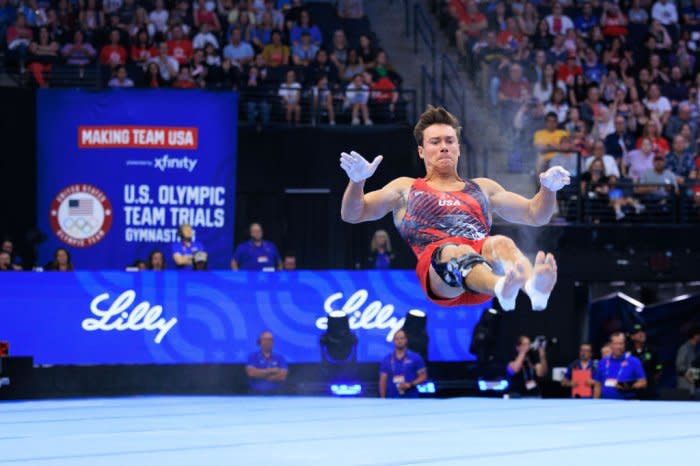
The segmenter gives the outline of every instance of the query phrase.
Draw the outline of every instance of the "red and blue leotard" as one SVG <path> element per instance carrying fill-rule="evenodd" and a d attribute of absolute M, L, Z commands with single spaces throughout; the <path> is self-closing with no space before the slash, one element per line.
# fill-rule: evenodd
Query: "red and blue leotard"
<path fill-rule="evenodd" d="M 445 192 L 436 190 L 430 187 L 423 178 L 418 178 L 413 183 L 408 194 L 406 213 L 398 227 L 399 232 L 415 253 L 418 260 L 416 271 L 424 291 L 430 300 L 442 306 L 454 306 L 468 304 L 480 304 L 492 298 L 491 296 L 466 292 L 456 298 L 448 299 L 439 298 L 431 293 L 428 281 L 432 255 L 435 249 L 444 244 L 466 244 L 473 248 L 477 253 L 481 253 L 482 246 L 490 231 L 491 223 L 488 213 L 488 199 L 478 185 L 469 180 L 465 180 L 465 187 L 462 191 Z"/>

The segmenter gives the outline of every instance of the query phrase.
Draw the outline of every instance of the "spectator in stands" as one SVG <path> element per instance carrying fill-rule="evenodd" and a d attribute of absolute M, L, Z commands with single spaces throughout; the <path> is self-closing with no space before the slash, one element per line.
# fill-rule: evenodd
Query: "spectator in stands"
<path fill-rule="evenodd" d="M 593 10 L 593 6 L 591 2 L 587 2 L 583 4 L 581 11 L 581 15 L 577 16 L 574 21 L 574 27 L 579 35 L 584 38 L 589 38 L 594 27 L 598 25 L 599 21 Z"/>
<path fill-rule="evenodd" d="M 136 259 L 131 265 L 126 268 L 126 271 L 139 271 L 139 272 L 148 270 L 147 269 L 147 265 L 145 261 L 141 259 Z"/>
<path fill-rule="evenodd" d="M 681 68 L 678 66 L 671 67 L 670 80 L 663 85 L 662 92 L 663 96 L 669 100 L 672 108 L 673 109 L 677 108 L 678 104 L 688 99 L 689 93 L 688 87 L 686 85 L 682 80 Z"/>
<path fill-rule="evenodd" d="M 520 105 L 528 101 L 531 97 L 531 88 L 530 84 L 524 76 L 520 65 L 514 63 L 509 66 L 508 70 L 508 74 L 506 78 L 500 81 L 498 88 L 497 98 L 502 112 L 502 117 L 504 121 L 511 121 L 514 113 Z"/>
<path fill-rule="evenodd" d="M 618 180 L 621 176 L 616 159 L 612 156 L 605 153 L 605 146 L 603 140 L 598 139 L 593 143 L 592 150 L 592 157 L 586 158 L 585 163 L 586 169 L 594 158 L 598 158 L 602 160 L 605 167 L 605 172 L 609 177 L 613 177 Z"/>
<path fill-rule="evenodd" d="M 357 48 L 357 52 L 361 63 L 366 71 L 372 68 L 377 64 L 375 63 L 376 57 L 376 51 L 371 41 L 370 37 L 366 34 L 361 34 L 359 38 L 359 47 Z"/>
<path fill-rule="evenodd" d="M 599 158 L 593 158 L 588 169 L 581 176 L 581 193 L 586 201 L 587 205 L 587 218 L 593 223 L 604 223 L 612 220 L 613 211 L 618 214 L 617 219 L 624 217 L 621 209 L 611 209 L 612 200 L 610 197 L 610 178 L 606 175 L 603 161 Z"/>
<path fill-rule="evenodd" d="M 159 43 L 159 52 L 158 56 L 153 58 L 152 63 L 158 64 L 160 76 L 164 84 L 165 83 L 169 83 L 176 78 L 179 70 L 179 62 L 169 55 L 169 45 L 165 42 Z M 153 87 L 154 82 L 151 78 L 149 81 L 149 86 Z"/>
<path fill-rule="evenodd" d="M 559 149 L 551 159 L 549 163 L 549 167 L 556 166 L 560 166 L 567 170 L 571 174 L 572 178 L 578 176 L 578 157 L 570 137 L 568 135 L 561 138 L 559 145 Z"/>
<path fill-rule="evenodd" d="M 661 125 L 655 118 L 651 118 L 644 127 L 641 138 L 638 139 L 636 145 L 638 149 L 643 138 L 647 138 L 652 142 L 653 150 L 663 155 L 666 155 L 670 149 L 668 142 L 660 134 Z"/>
<path fill-rule="evenodd" d="M 83 42 L 83 35 L 80 30 L 76 30 L 73 36 L 73 42 L 65 44 L 61 50 L 61 54 L 65 57 L 67 65 L 84 66 L 90 63 L 96 55 L 96 52 L 90 43 Z"/>
<path fill-rule="evenodd" d="M 517 49 L 519 44 L 524 41 L 524 37 L 515 18 L 509 17 L 506 21 L 506 28 L 498 33 L 497 38 L 497 44 L 508 53 L 512 53 Z"/>
<path fill-rule="evenodd" d="M 665 124 L 670 117 L 672 109 L 671 104 L 668 99 L 661 94 L 659 84 L 653 83 L 649 86 L 649 90 L 647 98 L 643 100 L 644 104 L 651 113 L 651 118 L 657 117 L 661 124 Z"/>
<path fill-rule="evenodd" d="M 600 115 L 601 111 L 605 106 L 600 100 L 600 93 L 598 85 L 593 84 L 588 87 L 586 100 L 580 104 L 580 112 L 582 120 L 584 120 L 590 129 L 595 123 L 596 117 Z"/>
<path fill-rule="evenodd" d="M 264 23 L 264 17 L 269 15 L 272 20 L 273 29 L 279 29 L 281 30 L 284 26 L 284 16 L 278 8 L 276 4 L 275 0 L 265 0 L 263 10 L 258 12 L 258 16 L 256 19 L 256 23 Z"/>
<path fill-rule="evenodd" d="M 629 23 L 644 25 L 648 24 L 649 18 L 648 13 L 646 9 L 642 8 L 641 4 L 641 0 L 632 0 L 630 8 L 627 13 L 628 13 L 628 17 Z"/>
<path fill-rule="evenodd" d="M 557 70 L 557 79 L 565 84 L 570 85 L 574 82 L 575 77 L 583 73 L 583 68 L 578 64 L 577 60 L 577 56 L 575 52 L 569 52 L 567 57 L 567 61 L 559 66 Z"/>
<path fill-rule="evenodd" d="M 301 113 L 301 94 L 302 86 L 296 79 L 296 73 L 291 69 L 286 72 L 286 80 L 280 86 L 278 93 L 285 111 L 286 122 L 291 124 L 292 120 L 296 124 L 300 123 Z"/>
<path fill-rule="evenodd" d="M 269 66 L 274 68 L 279 66 L 286 65 L 289 63 L 290 52 L 288 47 L 282 43 L 281 31 L 275 29 L 271 34 L 271 42 L 264 47 L 263 52 L 264 61 Z"/>
<path fill-rule="evenodd" d="M 143 76 L 140 87 L 147 88 L 158 88 L 167 87 L 168 83 L 162 76 L 158 62 L 151 61 L 148 64 Z"/>
<path fill-rule="evenodd" d="M 623 155 L 634 148 L 634 138 L 627 130 L 627 126 L 625 118 L 619 115 L 614 118 L 614 132 L 606 136 L 604 142 L 605 148 L 605 152 L 615 158 L 618 167 L 620 167 Z"/>
<path fill-rule="evenodd" d="M 420 355 L 409 350 L 407 335 L 402 329 L 395 333 L 393 341 L 394 350 L 381 361 L 379 373 L 379 394 L 381 398 L 417 398 L 419 394 L 416 387 L 427 380 L 427 372 L 425 363 Z"/>
<path fill-rule="evenodd" d="M 59 52 L 59 46 L 57 42 L 51 38 L 46 27 L 39 28 L 38 40 L 30 42 L 29 50 L 30 54 L 28 59 L 29 63 L 28 67 L 37 83 L 42 88 L 48 87 L 46 80 L 50 73 L 53 65 L 57 61 Z"/>
<path fill-rule="evenodd" d="M 297 271 L 297 262 L 296 255 L 292 252 L 288 252 L 284 255 L 282 269 L 284 271 Z"/>
<path fill-rule="evenodd" d="M 302 10 L 300 14 L 299 24 L 292 27 L 290 34 L 290 41 L 293 45 L 297 45 L 301 43 L 303 34 L 308 32 L 310 39 L 310 41 L 314 46 L 319 47 L 322 45 L 323 39 L 320 29 L 315 25 L 311 24 L 310 13 L 306 10 Z"/>
<path fill-rule="evenodd" d="M 378 49 L 376 57 L 376 63 L 375 67 L 369 70 L 372 75 L 374 81 L 378 81 L 382 78 L 388 78 L 396 87 L 400 87 L 402 80 L 401 76 L 397 73 L 391 64 L 389 63 L 387 53 L 382 49 Z"/>
<path fill-rule="evenodd" d="M 507 17 L 506 6 L 503 1 L 498 1 L 495 5 L 495 7 L 491 6 L 487 19 L 488 21 L 488 30 L 495 31 L 496 33 L 506 28 L 506 21 Z"/>
<path fill-rule="evenodd" d="M 8 272 L 16 270 L 12 267 L 10 255 L 6 252 L 0 250 L 0 272 Z"/>
<path fill-rule="evenodd" d="M 683 17 L 684 29 L 694 32 L 700 31 L 700 0 L 693 0 L 692 5 L 687 6 L 683 11 Z M 683 2 L 687 5 L 688 2 Z"/>
<path fill-rule="evenodd" d="M 0 248 L 0 252 L 1 251 L 8 254 L 11 266 L 14 270 L 21 271 L 22 269 L 22 261 L 20 257 L 16 253 L 14 248 L 14 244 L 12 240 L 7 238 L 2 241 Z"/>
<path fill-rule="evenodd" d="M 110 42 L 102 47 L 99 58 L 101 64 L 115 67 L 119 65 L 123 65 L 126 63 L 127 55 L 126 51 L 120 43 L 120 34 L 118 30 L 111 30 L 109 38 Z"/>
<path fill-rule="evenodd" d="M 270 120 L 270 108 L 267 96 L 269 90 L 269 84 L 266 80 L 266 68 L 261 68 L 256 65 L 248 67 L 247 77 L 242 87 L 245 93 L 246 104 L 247 108 L 247 117 L 249 125 L 254 125 L 258 117 L 262 124 L 267 124 Z"/>
<path fill-rule="evenodd" d="M 579 349 L 579 358 L 572 363 L 567 367 L 567 371 L 561 383 L 563 387 L 571 388 L 572 394 L 572 398 L 592 398 L 595 385 L 592 375 L 596 372 L 597 366 L 592 358 L 592 346 L 588 343 L 582 343 Z"/>
<path fill-rule="evenodd" d="M 364 15 L 363 0 L 339 0 L 337 3 L 337 13 L 340 18 L 351 19 L 361 19 Z"/>
<path fill-rule="evenodd" d="M 536 164 L 537 173 L 544 171 L 547 167 L 549 160 L 562 150 L 560 143 L 563 137 L 567 135 L 566 131 L 557 128 L 558 118 L 556 113 L 551 112 L 546 114 L 545 119 L 545 128 L 535 132 L 533 140 L 534 145 L 538 153 Z"/>
<path fill-rule="evenodd" d="M 307 73 L 307 80 L 313 84 L 316 84 L 321 76 L 326 76 L 331 88 L 335 89 L 338 85 L 339 81 L 339 77 L 338 70 L 334 64 L 329 59 L 327 50 L 320 49 L 317 53 L 315 58 L 309 67 L 309 71 Z"/>
<path fill-rule="evenodd" d="M 194 233 L 191 225 L 187 224 L 183 224 L 178 228 L 179 242 L 172 244 L 172 255 L 173 261 L 178 269 L 192 269 L 193 257 L 196 252 L 205 250 L 202 244 L 198 241 L 194 240 Z"/>
<path fill-rule="evenodd" d="M 273 243 L 263 239 L 263 229 L 259 223 L 252 223 L 249 228 L 250 238 L 248 241 L 242 243 L 236 248 L 233 259 L 231 261 L 231 270 L 239 270 L 270 271 L 280 270 L 282 265 L 277 247 Z"/>
<path fill-rule="evenodd" d="M 213 32 L 209 23 L 203 23 L 198 33 L 193 38 L 192 45 L 195 50 L 200 49 L 204 49 L 207 44 L 211 44 L 217 51 L 220 47 L 218 40 Z"/>
<path fill-rule="evenodd" d="M 355 76 L 362 73 L 364 69 L 360 60 L 358 52 L 354 49 L 350 49 L 348 52 L 348 59 L 344 66 L 344 70 L 342 74 L 342 80 L 348 83 L 352 81 Z"/>
<path fill-rule="evenodd" d="M 320 48 L 311 42 L 311 37 L 308 31 L 304 31 L 301 35 L 301 39 L 300 42 L 293 45 L 291 52 L 292 60 L 293 64 L 297 66 L 309 66 L 316 56 Z"/>
<path fill-rule="evenodd" d="M 555 63 L 565 62 L 571 53 L 576 51 L 575 50 L 571 50 L 566 46 L 565 39 L 565 35 L 558 34 L 553 37 L 552 44 L 548 51 L 548 61 Z"/>
<path fill-rule="evenodd" d="M 458 22 L 458 27 L 455 33 L 456 44 L 461 58 L 466 62 L 470 56 L 471 50 L 481 36 L 482 32 L 488 27 L 487 17 L 479 11 L 475 0 L 468 0 L 463 2 L 458 0 L 454 2 L 450 2 L 450 10 L 452 14 Z"/>
<path fill-rule="evenodd" d="M 562 6 L 559 2 L 555 2 L 552 7 L 552 13 L 545 18 L 551 35 L 565 35 L 569 29 L 573 29 L 574 25 L 570 18 L 563 14 L 563 10 Z"/>
<path fill-rule="evenodd" d="M 392 247 L 390 238 L 386 230 L 375 230 L 370 243 L 369 254 L 366 260 L 366 268 L 371 269 L 390 269 L 395 258 Z"/>
<path fill-rule="evenodd" d="M 583 68 L 583 72 L 588 82 L 600 84 L 603 83 L 608 71 L 607 67 L 603 64 L 599 62 L 599 58 L 594 49 L 587 47 L 584 52 Z"/>
<path fill-rule="evenodd" d="M 570 107 L 565 100 L 565 92 L 562 88 L 558 82 L 552 91 L 551 99 L 544 107 L 545 114 L 550 113 L 556 113 L 558 124 L 562 124 L 565 123 L 569 114 Z M 552 72 L 553 74 L 553 67 Z"/>
<path fill-rule="evenodd" d="M 643 390 L 647 384 L 645 375 L 639 359 L 625 352 L 625 336 L 621 331 L 610 335 L 610 345 L 612 353 L 600 360 L 594 378 L 596 382 L 594 393 L 594 398 L 615 399 L 631 399 L 636 397 L 636 390 Z"/>
<path fill-rule="evenodd" d="M 264 395 L 277 394 L 281 393 L 285 381 L 288 375 L 288 367 L 284 357 L 281 355 L 273 352 L 273 345 L 274 339 L 271 331 L 264 331 L 259 336 L 256 342 L 260 349 L 249 355 L 246 367 L 246 373 L 249 379 L 251 393 L 258 395 Z"/>
<path fill-rule="evenodd" d="M 70 254 L 67 249 L 63 248 L 58 248 L 55 252 L 53 261 L 50 262 L 43 268 L 47 271 L 68 272 L 75 270 L 71 260 Z"/>
<path fill-rule="evenodd" d="M 192 76 L 190 66 L 186 64 L 180 67 L 177 77 L 175 81 L 172 85 L 173 88 L 184 89 L 193 89 L 197 86 Z"/>
<path fill-rule="evenodd" d="M 148 259 L 147 264 L 147 269 L 153 271 L 162 271 L 166 269 L 165 259 L 164 255 L 161 251 L 156 249 L 151 252 Z"/>
<path fill-rule="evenodd" d="M 610 134 L 614 133 L 614 122 L 611 113 L 614 109 L 609 109 L 608 107 L 602 106 L 600 109 L 598 114 L 595 119 L 591 134 L 594 138 L 603 140 Z"/>
<path fill-rule="evenodd" d="M 653 168 L 641 174 L 639 182 L 641 186 L 637 187 L 637 192 L 643 196 L 643 201 L 646 203 L 666 200 L 672 196 L 679 193 L 676 175 L 665 167 L 665 156 L 656 154 L 653 159 Z"/>
<path fill-rule="evenodd" d="M 153 45 L 146 30 L 142 30 L 137 33 L 136 39 L 132 44 L 130 50 L 130 58 L 132 62 L 139 65 L 144 69 L 153 56 L 157 55 L 157 50 Z"/>
<path fill-rule="evenodd" d="M 267 11 L 262 17 L 260 22 L 256 23 L 252 30 L 250 32 L 250 40 L 251 44 L 257 53 L 261 52 L 267 44 L 270 44 L 272 39 L 272 32 L 276 29 L 273 20 L 272 15 Z"/>
<path fill-rule="evenodd" d="M 673 1 L 665 0 L 657 0 L 652 7 L 651 15 L 652 19 L 658 21 L 666 27 L 669 28 L 674 28 L 679 22 L 678 12 Z"/>
<path fill-rule="evenodd" d="M 195 12 L 193 18 L 195 27 L 201 29 L 205 24 L 213 31 L 217 32 L 221 31 L 221 25 L 215 12 L 207 8 L 206 4 L 206 0 L 198 0 L 195 8 Z"/>
<path fill-rule="evenodd" d="M 7 28 L 6 39 L 7 55 L 18 63 L 21 72 L 24 72 L 26 60 L 29 50 L 29 46 L 33 38 L 33 32 L 26 22 L 25 15 L 19 11 L 13 24 Z"/>
<path fill-rule="evenodd" d="M 148 16 L 146 10 L 142 7 L 138 7 L 136 10 L 132 21 L 128 28 L 129 38 L 132 42 L 140 30 L 145 30 L 150 38 L 154 37 L 156 30 L 154 25 L 149 22 Z"/>
<path fill-rule="evenodd" d="M 651 140 L 647 138 L 643 138 L 641 142 L 641 148 L 627 152 L 623 157 L 622 164 L 624 176 L 629 178 L 638 183 L 643 173 L 653 169 L 654 165 L 653 159 L 654 161 L 655 154 Z"/>
<path fill-rule="evenodd" d="M 672 149 L 665 157 L 665 164 L 666 168 L 675 174 L 678 184 L 683 184 L 695 169 L 695 158 L 694 154 L 688 151 L 688 143 L 686 139 L 683 135 L 679 134 L 673 138 Z"/>
<path fill-rule="evenodd" d="M 172 39 L 167 41 L 168 49 L 171 56 L 177 61 L 179 65 L 184 65 L 191 59 L 193 52 L 192 42 L 184 35 L 183 28 L 179 26 L 174 26 L 171 33 Z"/>
<path fill-rule="evenodd" d="M 552 45 L 552 37 L 549 32 L 549 27 L 547 21 L 543 18 L 538 22 L 536 31 L 532 39 L 533 46 L 535 50 L 548 51 Z"/>
<path fill-rule="evenodd" d="M 254 52 L 252 47 L 249 43 L 242 41 L 241 30 L 238 28 L 233 28 L 231 35 L 231 43 L 226 46 L 223 51 L 223 57 L 231 60 L 232 64 L 238 68 L 241 69 L 253 60 L 254 56 Z"/>
<path fill-rule="evenodd" d="M 170 13 L 169 22 L 170 27 L 178 26 L 182 27 L 183 34 L 189 34 L 190 26 L 194 21 L 192 12 L 190 8 L 190 1 L 186 0 L 176 0 L 175 7 Z"/>
<path fill-rule="evenodd" d="M 361 112 L 365 125 L 369 126 L 373 124 L 372 120 L 370 118 L 368 103 L 370 92 L 369 86 L 365 84 L 364 79 L 362 74 L 358 74 L 353 77 L 352 81 L 347 87 L 345 93 L 345 106 L 351 108 L 351 121 L 352 125 L 360 125 L 360 120 L 359 115 Z"/>
<path fill-rule="evenodd" d="M 331 47 L 329 49 L 329 60 L 334 63 L 339 72 L 339 75 L 342 76 L 344 72 L 346 61 L 347 63 L 349 49 L 347 45 L 347 39 L 345 33 L 341 28 L 334 31 Z"/>
<path fill-rule="evenodd" d="M 517 338 L 516 350 L 517 356 L 507 364 L 506 371 L 509 383 L 509 389 L 511 396 L 526 397 L 539 397 L 541 392 L 538 381 L 545 377 L 548 371 L 547 357 L 544 346 L 540 346 L 537 350 L 531 349 L 531 342 L 529 337 L 522 335 Z"/>
<path fill-rule="evenodd" d="M 627 35 L 628 31 L 627 27 L 628 21 L 627 17 L 621 12 L 619 6 L 615 3 L 607 1 L 603 3 L 603 11 L 600 23 L 602 27 L 603 35 L 608 39 L 615 37 L 623 37 Z"/>
<path fill-rule="evenodd" d="M 157 35 L 157 40 L 161 41 L 164 40 L 166 35 L 168 31 L 168 25 L 169 13 L 167 9 L 165 9 L 164 0 L 155 0 L 155 6 L 154 10 L 149 13 L 149 20 L 155 27 Z"/>
<path fill-rule="evenodd" d="M 394 114 L 399 97 L 396 85 L 386 76 L 377 76 L 376 82 L 371 73 L 365 72 L 363 75 L 364 82 L 370 89 L 370 97 L 369 102 L 372 109 L 372 113 L 375 118 L 380 117 L 390 120 L 394 119 Z"/>
<path fill-rule="evenodd" d="M 651 44 L 656 53 L 666 53 L 670 51 L 673 43 L 671 35 L 669 31 L 662 23 L 657 20 L 653 20 L 649 32 L 652 39 Z"/>
<path fill-rule="evenodd" d="M 700 396 L 698 379 L 692 372 L 693 364 L 697 364 L 698 358 L 700 358 L 700 326 L 694 326 L 689 333 L 689 338 L 679 349 L 676 356 L 675 365 L 677 377 L 677 389 L 686 390 L 696 399 Z M 696 371 L 699 368 L 695 367 Z"/>
<path fill-rule="evenodd" d="M 115 70 L 115 74 L 113 78 L 108 82 L 108 86 L 114 88 L 129 88 L 134 87 L 134 82 L 129 78 L 126 67 L 123 65 L 118 65 Z"/>
<path fill-rule="evenodd" d="M 80 28 L 84 31 L 87 37 L 88 41 L 93 40 L 98 37 L 105 25 L 105 21 L 104 12 L 97 7 L 97 0 L 88 0 L 84 8 L 81 8 L 79 15 Z"/>
<path fill-rule="evenodd" d="M 335 113 L 333 105 L 333 94 L 329 86 L 329 81 L 326 75 L 321 74 L 318 78 L 317 82 L 312 88 L 313 109 L 312 122 L 314 125 L 321 120 L 321 117 L 327 117 L 330 125 L 335 125 Z"/>

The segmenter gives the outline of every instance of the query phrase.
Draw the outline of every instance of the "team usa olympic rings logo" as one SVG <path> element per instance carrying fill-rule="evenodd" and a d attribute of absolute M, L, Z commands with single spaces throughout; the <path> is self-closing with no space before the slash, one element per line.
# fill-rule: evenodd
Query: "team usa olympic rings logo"
<path fill-rule="evenodd" d="M 96 187 L 88 184 L 74 184 L 63 189 L 53 200 L 50 207 L 50 221 L 53 232 L 63 242 L 72 247 L 90 247 L 101 241 L 107 234 L 112 224 L 113 212 L 111 204 L 104 193 Z"/>

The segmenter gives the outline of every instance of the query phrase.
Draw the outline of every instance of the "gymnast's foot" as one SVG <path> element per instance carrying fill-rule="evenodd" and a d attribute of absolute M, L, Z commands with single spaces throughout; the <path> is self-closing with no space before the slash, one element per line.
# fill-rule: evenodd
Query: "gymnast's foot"
<path fill-rule="evenodd" d="M 542 251 L 538 251 L 533 268 L 533 273 L 531 278 L 525 282 L 524 290 L 531 300 L 533 310 L 540 311 L 545 309 L 550 295 L 555 285 L 557 278 L 557 265 L 553 255 L 550 253 L 546 254 Z"/>
<path fill-rule="evenodd" d="M 526 270 L 524 261 L 517 261 L 514 267 L 505 272 L 507 273 L 498 279 L 494 288 L 495 295 L 503 311 L 510 311 L 514 309 L 516 300 L 519 290 L 525 282 L 526 278 L 525 272 Z"/>

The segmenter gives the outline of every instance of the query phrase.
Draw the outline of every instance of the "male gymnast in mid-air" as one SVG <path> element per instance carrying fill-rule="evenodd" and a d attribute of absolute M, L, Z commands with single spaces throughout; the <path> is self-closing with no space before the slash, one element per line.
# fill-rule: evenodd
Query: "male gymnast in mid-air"
<path fill-rule="evenodd" d="M 379 155 L 370 163 L 356 152 L 342 153 L 340 163 L 350 180 L 342 200 L 341 215 L 344 222 L 355 223 L 380 219 L 391 211 L 398 230 L 417 256 L 417 273 L 423 289 L 430 300 L 442 306 L 482 303 L 496 296 L 503 311 L 513 310 L 518 292 L 522 289 L 530 298 L 533 310 L 544 310 L 557 278 L 557 264 L 552 253 L 538 252 L 533 266 L 510 238 L 498 235 L 489 236 L 493 212 L 510 222 L 538 226 L 548 223 L 556 208 L 556 192 L 571 182 L 569 173 L 561 167 L 553 167 L 539 175 L 541 187 L 537 194 L 529 200 L 507 190 L 489 178 L 461 179 L 457 171 L 461 127 L 458 120 L 443 108 L 429 107 L 421 116 L 414 130 L 419 156 L 425 162 L 426 178 L 399 177 L 377 191 L 364 193 L 364 181 L 373 175 L 382 159 Z"/>

